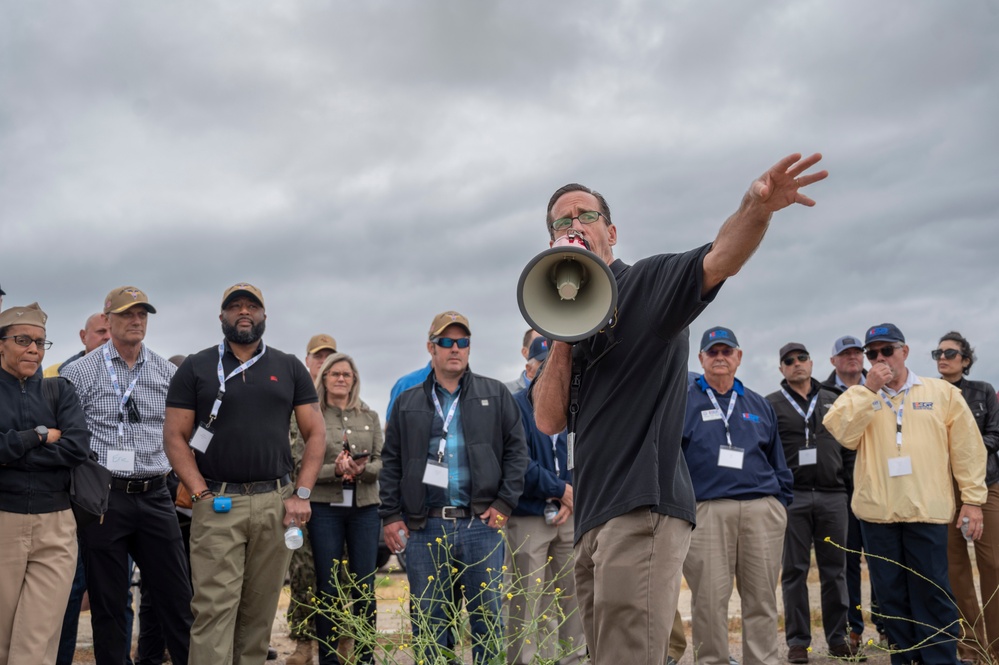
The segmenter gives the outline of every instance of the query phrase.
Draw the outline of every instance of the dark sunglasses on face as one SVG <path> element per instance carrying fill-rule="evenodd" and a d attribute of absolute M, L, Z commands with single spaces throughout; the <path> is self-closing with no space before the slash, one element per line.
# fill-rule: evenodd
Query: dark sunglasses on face
<path fill-rule="evenodd" d="M 811 357 L 807 354 L 802 353 L 795 355 L 790 355 L 782 359 L 783 364 L 787 366 L 793 365 L 796 360 L 799 362 L 803 363 L 807 362 Z"/>
<path fill-rule="evenodd" d="M 443 337 L 437 337 L 430 340 L 435 344 L 442 348 L 449 349 L 456 345 L 460 349 L 468 348 L 470 344 L 470 338 L 465 337 L 465 338 L 454 339 Z"/>
<path fill-rule="evenodd" d="M 960 351 L 956 349 L 936 349 L 930 352 L 932 360 L 939 361 L 942 357 L 948 360 L 952 360 L 961 355 L 962 355 Z"/>
<path fill-rule="evenodd" d="M 879 354 L 886 358 L 893 356 L 896 349 L 901 348 L 901 345 L 888 345 L 890 346 L 885 346 L 878 349 L 870 349 L 865 351 L 865 355 L 869 361 L 873 361 L 877 359 Z"/>
<path fill-rule="evenodd" d="M 723 356 L 727 357 L 731 356 L 734 352 L 734 348 L 726 345 L 719 348 L 710 348 L 704 351 L 705 354 L 710 357 L 715 357 L 720 354 Z"/>

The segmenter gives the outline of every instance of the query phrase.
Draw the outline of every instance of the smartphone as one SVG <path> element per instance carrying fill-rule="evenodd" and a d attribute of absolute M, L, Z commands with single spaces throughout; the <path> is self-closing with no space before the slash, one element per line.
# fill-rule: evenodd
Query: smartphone
<path fill-rule="evenodd" d="M 362 452 L 352 453 L 351 458 L 355 461 L 365 458 L 370 457 L 370 452 L 364 451 Z"/>

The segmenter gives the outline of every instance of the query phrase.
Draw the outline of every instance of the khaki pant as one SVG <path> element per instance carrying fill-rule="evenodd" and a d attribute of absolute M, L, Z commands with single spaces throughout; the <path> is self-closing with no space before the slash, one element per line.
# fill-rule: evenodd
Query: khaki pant
<path fill-rule="evenodd" d="M 586 640 L 593 665 L 659 665 L 665 661 L 671 623 L 675 618 L 681 579 L 681 568 L 690 542 L 691 526 L 687 521 L 653 512 L 648 508 L 640 508 L 617 517 L 585 533 L 576 545 L 576 587 Z"/>
<path fill-rule="evenodd" d="M 728 606 L 735 577 L 742 603 L 741 609 L 744 665 L 772 664 L 778 662 L 778 640 L 776 586 L 781 566 L 783 542 L 787 518 L 784 506 L 774 497 L 742 501 L 725 499 L 697 502 L 697 527 L 694 531 L 683 570 L 692 594 L 692 644 L 698 665 L 727 665 L 729 661 Z"/>
<path fill-rule="evenodd" d="M 507 550 L 510 555 L 513 584 L 511 588 L 513 597 L 506 603 L 509 609 L 507 658 L 511 665 L 532 663 L 536 655 L 547 660 L 558 660 L 563 665 L 571 665 L 582 661 L 586 653 L 581 617 L 577 605 L 573 567 L 573 527 L 571 519 L 558 527 L 547 525 L 543 516 L 511 516 L 506 528 Z"/>
<path fill-rule="evenodd" d="M 191 635 L 189 663 L 193 665 L 259 665 L 265 661 L 272 625 L 291 556 L 284 543 L 282 522 L 285 513 L 283 499 L 292 495 L 293 487 L 289 483 L 280 493 L 276 491 L 248 496 L 231 496 L 232 507 L 229 513 L 214 513 L 212 499 L 194 503 L 190 541 L 192 578 L 194 589 L 192 605 L 194 620 Z"/>
<path fill-rule="evenodd" d="M 43 514 L 19 514 L 0 511 L 0 665 L 31 663 L 54 663 L 57 653 L 62 622 L 77 566 L 76 522 L 71 510 Z"/>
<path fill-rule="evenodd" d="M 994 659 L 999 651 L 999 484 L 994 484 L 988 488 L 988 499 L 982 507 L 984 522 L 984 534 L 974 545 L 981 593 L 985 606 L 982 612 L 974 587 L 973 573 L 968 552 L 968 544 L 959 529 L 948 525 L 948 574 L 958 608 L 968 627 L 965 638 L 958 643 L 959 658 L 963 660 L 984 660 L 987 654 Z M 959 491 L 955 485 L 956 515 L 963 505 Z"/>

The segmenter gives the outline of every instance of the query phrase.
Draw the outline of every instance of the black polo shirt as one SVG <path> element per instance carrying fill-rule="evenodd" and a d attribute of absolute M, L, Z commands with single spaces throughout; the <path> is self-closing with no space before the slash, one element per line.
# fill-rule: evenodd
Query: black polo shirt
<path fill-rule="evenodd" d="M 214 435 L 206 453 L 194 450 L 198 469 L 206 479 L 240 483 L 275 479 L 291 473 L 293 465 L 289 440 L 290 417 L 295 406 L 319 402 L 308 369 L 297 358 L 268 346 L 262 358 L 248 369 L 226 382 L 226 392 L 213 427 Z M 166 401 L 166 406 L 195 411 L 195 425 L 207 422 L 219 388 L 218 371 L 218 349 L 216 345 L 188 357 L 176 373 L 170 385 Z M 226 343 L 222 366 L 226 377 L 241 364 Z"/>
<path fill-rule="evenodd" d="M 614 327 L 576 345 L 573 362 L 583 364 L 575 454 L 575 540 L 591 529 L 639 507 L 648 506 L 654 511 L 695 522 L 696 506 L 689 474 L 681 449 L 687 390 L 688 326 L 716 295 L 721 285 L 702 298 L 703 260 L 711 244 L 685 253 L 652 256 L 630 266 L 618 259 L 610 266 L 618 285 L 618 321 Z"/>

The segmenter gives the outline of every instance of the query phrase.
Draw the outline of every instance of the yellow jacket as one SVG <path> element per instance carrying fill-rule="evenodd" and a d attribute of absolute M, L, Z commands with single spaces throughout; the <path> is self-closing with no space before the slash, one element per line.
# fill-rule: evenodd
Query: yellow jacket
<path fill-rule="evenodd" d="M 857 451 L 852 508 L 857 518 L 876 523 L 910 522 L 949 523 L 954 519 L 955 506 L 953 483 L 960 489 L 963 503 L 982 506 L 988 497 L 985 483 L 986 453 L 978 427 L 960 391 L 943 380 L 920 378 L 910 371 L 912 386 L 904 400 L 901 451 L 896 445 L 896 416 L 880 396 L 860 385 L 851 387 L 838 398 L 824 417 L 823 424 L 844 447 Z M 901 456 L 911 457 L 912 474 L 889 478 L 888 459 Z M 896 411 L 903 398 L 901 393 L 891 399 Z"/>

